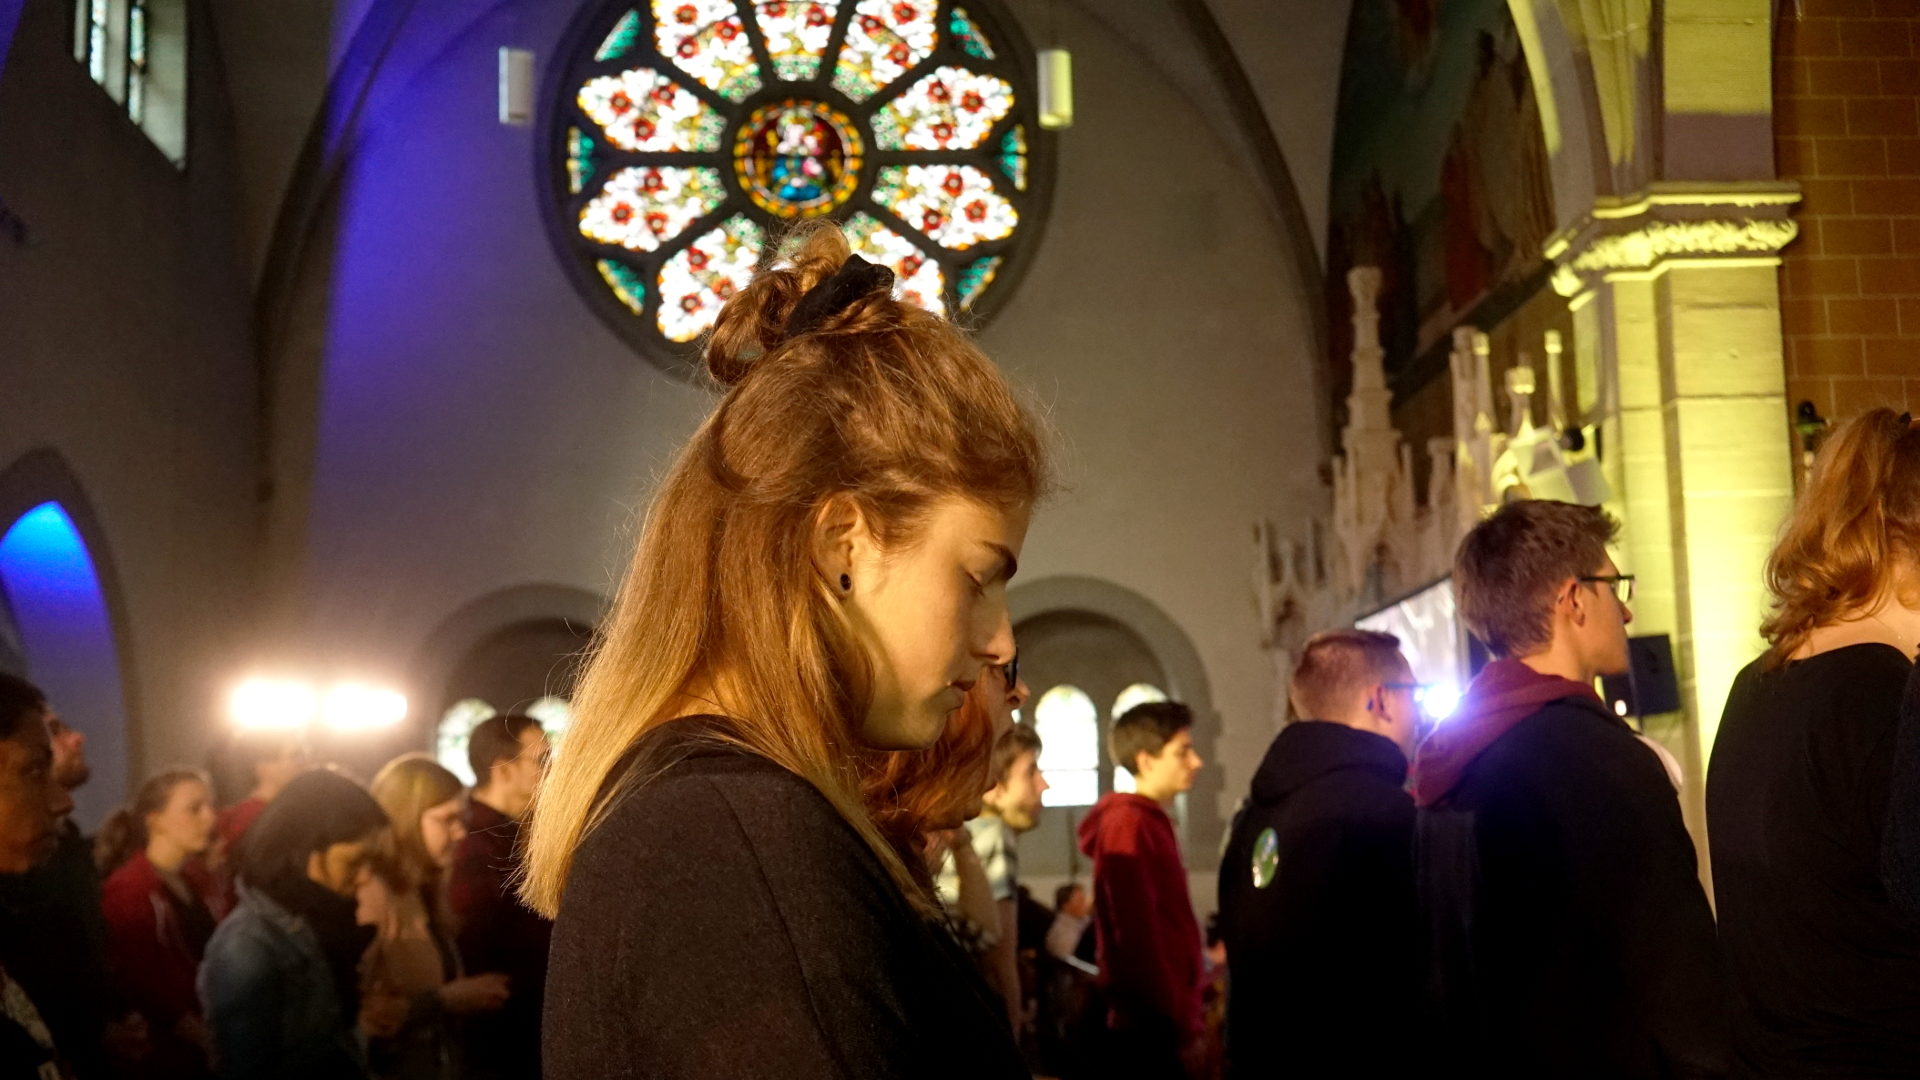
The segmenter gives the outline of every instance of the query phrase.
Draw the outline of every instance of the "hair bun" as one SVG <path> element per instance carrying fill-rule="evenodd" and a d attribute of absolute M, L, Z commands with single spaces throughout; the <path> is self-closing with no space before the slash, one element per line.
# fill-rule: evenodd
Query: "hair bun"
<path fill-rule="evenodd" d="M 706 342 L 703 357 L 708 376 L 719 385 L 730 389 L 749 375 L 763 358 L 787 339 L 787 324 L 802 297 L 836 273 L 852 255 L 849 243 L 837 224 L 820 220 L 799 225 L 788 235 L 772 265 L 756 274 L 747 286 L 724 304 Z"/>

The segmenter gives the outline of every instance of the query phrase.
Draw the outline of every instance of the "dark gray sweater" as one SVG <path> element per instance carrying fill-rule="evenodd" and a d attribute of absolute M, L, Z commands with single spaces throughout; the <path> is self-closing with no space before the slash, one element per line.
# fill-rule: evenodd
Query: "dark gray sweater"
<path fill-rule="evenodd" d="M 700 727 L 676 722 L 650 739 L 674 742 L 666 770 L 627 794 L 577 853 L 553 936 L 544 1025 L 544 1071 L 549 1080 L 581 1078 L 791 1080 L 915 1077 L 1024 1080 L 1027 1076 L 1003 1015 L 944 929 L 921 918 L 851 827 L 810 784 L 764 759 L 686 739 Z M 662 757 L 651 753 L 637 767 L 653 773 Z"/>

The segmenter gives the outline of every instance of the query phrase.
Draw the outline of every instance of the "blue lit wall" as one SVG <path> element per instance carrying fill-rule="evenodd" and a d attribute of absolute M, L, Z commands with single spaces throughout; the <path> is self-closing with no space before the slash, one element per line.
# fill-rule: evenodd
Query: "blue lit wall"
<path fill-rule="evenodd" d="M 0 584 L 18 634 L 29 677 L 45 691 L 67 724 L 88 735 L 88 755 L 93 767 L 93 781 L 76 793 L 76 820 L 89 832 L 125 797 L 127 763 L 124 706 L 117 649 L 106 603 L 91 554 L 65 508 L 51 501 L 30 509 L 0 535 Z"/>

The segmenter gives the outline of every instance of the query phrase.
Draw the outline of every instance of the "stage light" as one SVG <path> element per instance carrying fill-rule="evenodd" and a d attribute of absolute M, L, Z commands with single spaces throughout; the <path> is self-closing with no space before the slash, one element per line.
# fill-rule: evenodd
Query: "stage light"
<path fill-rule="evenodd" d="M 318 695 L 311 685 L 292 680 L 256 678 L 243 681 L 234 690 L 229 699 L 229 715 L 235 726 L 244 729 L 299 729 L 311 722 L 318 709 Z"/>
<path fill-rule="evenodd" d="M 340 683 L 327 690 L 321 712 L 322 720 L 336 731 L 351 731 L 390 727 L 399 723 L 407 716 L 408 702 L 404 695 L 397 692 L 356 683 Z"/>
<path fill-rule="evenodd" d="M 1427 715 L 1437 721 L 1443 720 L 1452 715 L 1456 710 L 1462 695 L 1460 690 L 1454 685 L 1446 683 L 1437 683 L 1426 688 L 1421 696 L 1421 704 Z"/>

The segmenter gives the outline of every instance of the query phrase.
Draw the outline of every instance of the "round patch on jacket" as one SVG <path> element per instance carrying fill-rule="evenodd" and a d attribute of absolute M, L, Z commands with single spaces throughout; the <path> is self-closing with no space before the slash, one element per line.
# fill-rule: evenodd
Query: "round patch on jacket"
<path fill-rule="evenodd" d="M 1251 860 L 1252 878 L 1255 887 L 1263 889 L 1272 883 L 1276 875 L 1278 860 L 1278 848 L 1277 835 L 1274 829 L 1270 827 L 1263 830 L 1257 837 Z"/>

